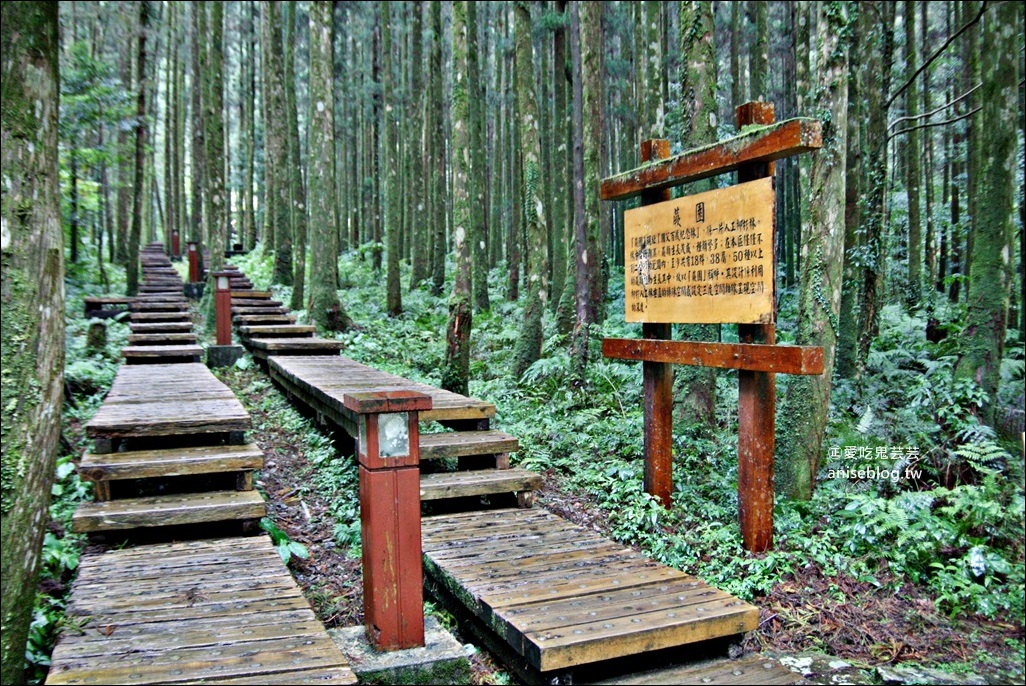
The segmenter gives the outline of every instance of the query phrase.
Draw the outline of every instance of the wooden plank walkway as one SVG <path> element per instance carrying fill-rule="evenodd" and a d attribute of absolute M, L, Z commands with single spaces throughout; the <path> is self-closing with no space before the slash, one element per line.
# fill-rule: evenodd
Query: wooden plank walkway
<path fill-rule="evenodd" d="M 53 653 L 52 666 L 45 684 L 145 684 L 164 683 L 355 684 L 355 676 L 315 615 L 267 537 L 221 539 L 143 546 L 83 556 L 67 609 L 69 621 Z"/>
<path fill-rule="evenodd" d="M 656 562 L 544 510 L 505 509 L 424 518 L 422 525 L 426 585 L 435 593 L 452 598 L 492 630 L 535 669 L 543 673 L 743 633 L 758 627 L 758 609 L 689 575 Z"/>

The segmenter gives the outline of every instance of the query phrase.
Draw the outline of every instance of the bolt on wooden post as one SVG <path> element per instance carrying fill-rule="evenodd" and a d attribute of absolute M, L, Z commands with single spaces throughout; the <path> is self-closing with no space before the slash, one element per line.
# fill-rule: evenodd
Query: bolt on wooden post
<path fill-rule="evenodd" d="M 231 292 L 230 281 L 232 273 L 227 271 L 214 272 L 215 288 L 216 345 L 227 346 L 232 344 L 231 321 Z"/>
<path fill-rule="evenodd" d="M 775 345 L 775 286 L 773 161 L 822 147 L 821 123 L 802 117 L 774 124 L 773 107 L 766 103 L 748 103 L 737 108 L 739 136 L 669 157 L 667 141 L 648 141 L 642 144 L 642 167 L 602 180 L 602 200 L 619 200 L 641 196 L 641 206 L 624 212 L 625 321 L 643 323 L 643 339 L 604 339 L 604 356 L 644 362 L 645 425 L 645 490 L 668 507 L 672 491 L 672 363 L 739 369 L 739 522 L 746 549 L 757 553 L 772 547 L 775 373 L 818 374 L 823 372 L 822 348 Z M 670 340 L 671 323 L 738 324 L 739 344 Z M 669 201 L 669 188 L 737 170 L 738 184 Z"/>
<path fill-rule="evenodd" d="M 363 544 L 364 608 L 368 641 L 380 651 L 389 651 L 424 646 L 423 579 L 421 554 L 419 412 L 432 409 L 431 396 L 411 391 L 382 391 L 346 394 L 343 398 L 344 407 L 358 415 L 358 435 L 359 487 Z"/>

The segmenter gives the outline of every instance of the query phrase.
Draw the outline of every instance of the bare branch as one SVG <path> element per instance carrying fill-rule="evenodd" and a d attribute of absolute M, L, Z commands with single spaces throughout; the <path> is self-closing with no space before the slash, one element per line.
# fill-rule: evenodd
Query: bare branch
<path fill-rule="evenodd" d="M 982 83 L 978 85 L 947 103 L 929 112 L 913 116 L 909 116 L 901 117 L 893 121 L 888 127 L 890 129 L 901 122 L 925 118 L 954 105 L 967 97 L 977 90 L 982 87 Z"/>
<path fill-rule="evenodd" d="M 954 123 L 968 118 L 980 111 L 982 108 L 982 105 L 962 115 L 944 121 L 928 123 L 904 129 L 891 133 L 888 137 L 888 141 L 896 136 L 911 132 L 916 130 L 946 125 Z"/>

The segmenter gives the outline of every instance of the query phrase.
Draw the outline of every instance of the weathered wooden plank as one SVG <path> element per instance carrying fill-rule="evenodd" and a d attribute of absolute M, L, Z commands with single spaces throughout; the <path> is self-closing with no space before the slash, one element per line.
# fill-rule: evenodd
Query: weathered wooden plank
<path fill-rule="evenodd" d="M 316 327 L 309 325 L 268 325 L 264 326 L 254 325 L 241 325 L 237 327 L 241 334 L 249 336 L 272 336 L 285 335 L 296 336 L 307 335 L 311 336 L 316 332 Z"/>
<path fill-rule="evenodd" d="M 339 351 L 346 346 L 345 342 L 331 339 L 315 338 L 250 338 L 248 342 L 252 348 L 266 351 L 270 354 L 280 354 L 295 351 L 307 351 L 325 354 L 331 351 Z"/>
<path fill-rule="evenodd" d="M 672 684 L 686 686 L 701 686 L 705 684 L 747 684 L 761 686 L 808 683 L 805 679 L 782 665 L 778 661 L 766 658 L 758 654 L 750 654 L 736 659 L 725 658 L 673 666 L 635 674 L 627 675 L 604 681 L 598 681 L 593 683 L 609 686 L 616 685 L 633 686 L 660 686 L 666 684 Z"/>
<path fill-rule="evenodd" d="M 231 293 L 233 298 L 237 297 L 240 298 L 257 299 L 266 300 L 272 298 L 272 293 L 269 291 L 241 290 L 232 289 Z"/>
<path fill-rule="evenodd" d="M 206 683 L 229 684 L 251 684 L 259 686 L 274 686 L 278 685 L 289 686 L 296 686 L 326 684 L 356 684 L 358 680 L 350 668 L 335 668 L 307 669 L 300 671 L 286 672 L 253 676 L 225 678 L 215 678 L 209 681 L 205 680 L 185 683 L 192 683 L 201 684 Z"/>
<path fill-rule="evenodd" d="M 159 345 L 188 344 L 195 344 L 198 339 L 197 335 L 193 333 L 183 333 L 162 332 L 158 333 L 134 333 L 129 335 L 128 340 L 130 346 Z"/>
<path fill-rule="evenodd" d="M 475 455 L 516 452 L 519 448 L 518 439 L 502 432 L 501 431 L 478 431 L 426 434 L 420 434 L 420 456 L 422 460 Z"/>
<path fill-rule="evenodd" d="M 602 343 L 603 356 L 610 358 L 647 361 L 719 368 L 807 375 L 814 375 L 823 373 L 823 349 L 819 347 L 784 345 L 772 345 L 643 339 L 604 339 Z"/>
<path fill-rule="evenodd" d="M 263 467 L 264 455 L 256 444 L 248 444 L 243 446 L 214 446 L 102 454 L 85 453 L 78 467 L 78 472 L 81 478 L 92 481 L 158 477 L 258 469 Z"/>
<path fill-rule="evenodd" d="M 138 498 L 81 504 L 73 515 L 73 530 L 80 533 L 85 532 L 200 523 L 240 519 L 258 519 L 266 514 L 266 507 L 260 494 L 255 491 L 215 491 L 206 493 Z"/>
<path fill-rule="evenodd" d="M 471 496 L 535 490 L 541 488 L 542 478 L 540 474 L 520 469 L 486 470 L 453 472 L 422 475 L 420 481 L 420 499 L 424 501 Z"/>
<path fill-rule="evenodd" d="M 744 132 L 735 137 L 682 153 L 664 160 L 655 161 L 632 170 L 604 179 L 600 191 L 603 200 L 622 200 L 640 195 L 644 192 L 661 190 L 736 170 L 744 164 L 765 163 L 817 149 L 822 147 L 821 122 L 810 118 L 788 119 L 775 125 L 758 127 Z"/>

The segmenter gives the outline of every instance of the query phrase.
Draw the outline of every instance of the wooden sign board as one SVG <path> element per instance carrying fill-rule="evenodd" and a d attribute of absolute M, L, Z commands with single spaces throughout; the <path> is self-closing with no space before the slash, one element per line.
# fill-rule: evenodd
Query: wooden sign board
<path fill-rule="evenodd" d="M 772 323 L 774 319 L 774 193 L 771 177 L 625 211 L 626 321 L 649 323 Z"/>

